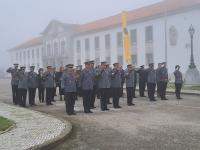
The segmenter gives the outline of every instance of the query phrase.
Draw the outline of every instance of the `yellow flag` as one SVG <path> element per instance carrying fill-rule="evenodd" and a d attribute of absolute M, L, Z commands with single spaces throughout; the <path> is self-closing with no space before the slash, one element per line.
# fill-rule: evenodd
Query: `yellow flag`
<path fill-rule="evenodd" d="M 127 12 L 123 11 L 125 12 L 122 12 L 122 20 L 123 36 L 123 44 L 124 52 L 125 60 L 127 64 L 131 64 L 132 60 L 131 62 L 131 50 L 130 39 L 129 34 L 127 28 Z"/>

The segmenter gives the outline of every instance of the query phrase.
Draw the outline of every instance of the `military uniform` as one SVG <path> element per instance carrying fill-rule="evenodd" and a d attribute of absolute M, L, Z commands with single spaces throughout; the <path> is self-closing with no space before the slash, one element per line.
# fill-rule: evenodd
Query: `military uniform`
<path fill-rule="evenodd" d="M 147 84 L 148 92 L 148 96 L 150 100 L 151 101 L 155 101 L 155 97 L 154 97 L 156 85 L 156 72 L 153 67 L 153 64 L 148 65 L 150 66 L 147 70 Z"/>
<path fill-rule="evenodd" d="M 180 97 L 181 89 L 183 84 L 183 80 L 182 73 L 178 70 L 180 69 L 174 71 L 175 81 L 175 87 L 176 91 L 175 89 L 176 98 L 179 99 L 183 99 Z M 181 67 L 177 65 L 175 68 L 177 68 L 175 69 L 179 68 Z"/>
<path fill-rule="evenodd" d="M 140 66 L 140 69 L 137 71 L 139 75 L 139 89 L 140 97 L 145 97 L 145 94 L 144 94 L 146 86 L 147 78 L 147 73 L 145 69 L 144 70 L 144 66 Z"/>
<path fill-rule="evenodd" d="M 47 71 L 44 73 L 45 81 L 46 95 L 46 104 L 48 105 L 52 105 L 51 101 L 52 102 L 54 98 L 54 85 L 55 85 L 54 81 L 55 83 L 54 78 L 54 73 L 51 71 Z M 49 68 L 51 67 L 49 66 L 48 66 Z"/>
<path fill-rule="evenodd" d="M 90 108 L 91 110 L 91 104 L 92 92 L 94 85 L 94 77 L 95 77 L 93 73 L 90 71 L 91 70 L 86 68 L 81 72 L 80 79 L 80 83 L 79 83 L 82 90 L 83 97 L 83 101 L 84 111 L 86 113 L 91 113 Z M 89 63 L 87 62 L 84 64 L 89 65 Z"/>
<path fill-rule="evenodd" d="M 133 101 L 133 97 L 134 97 L 133 93 L 135 84 L 135 73 L 136 73 L 132 68 L 130 69 L 128 68 L 132 66 L 130 65 L 128 65 L 126 70 L 125 71 L 125 76 L 126 86 L 127 100 L 127 105 L 129 106 L 134 105 L 132 101 Z"/>
<path fill-rule="evenodd" d="M 19 73 L 18 67 L 17 69 L 18 65 L 19 64 L 13 64 L 17 67 L 14 68 L 8 68 L 7 71 L 9 73 L 11 73 L 11 78 L 12 76 L 11 82 L 12 90 L 13 104 L 17 105 L 18 103 L 18 88 L 19 78 L 18 71 Z"/>
<path fill-rule="evenodd" d="M 156 74 L 157 86 L 157 97 L 161 97 L 161 75 L 160 71 L 161 67 L 161 62 L 160 64 L 159 62 L 158 67 L 156 70 Z"/>
<path fill-rule="evenodd" d="M 67 71 L 65 72 L 64 72 L 61 78 L 61 87 L 64 91 L 65 99 L 66 111 L 68 115 L 73 115 L 75 114 L 74 109 L 75 102 L 75 98 L 77 90 L 76 85 L 76 79 L 75 74 L 76 73 Z M 72 65 L 68 65 L 68 67 L 73 67 Z"/>
<path fill-rule="evenodd" d="M 100 94 L 100 98 L 101 108 L 102 111 L 110 110 L 107 108 L 107 104 L 109 100 L 110 96 L 110 94 L 109 90 L 111 87 L 111 74 L 110 70 L 109 70 L 105 68 L 101 69 L 99 69 L 97 70 L 98 82 L 98 86 Z M 102 65 L 105 65 L 106 63 L 107 62 L 102 62 Z"/>
<path fill-rule="evenodd" d="M 121 95 L 120 95 L 122 84 L 122 78 L 121 71 L 116 68 L 114 68 L 111 72 L 111 86 L 113 101 L 113 107 L 116 108 L 121 108 L 119 105 L 119 99 Z"/>
<path fill-rule="evenodd" d="M 38 92 L 39 100 L 42 104 L 44 102 L 44 98 L 45 86 L 45 79 L 44 74 L 42 71 L 41 73 L 39 72 L 44 70 L 41 68 L 39 69 L 38 80 Z"/>
<path fill-rule="evenodd" d="M 160 92 L 161 100 L 167 100 L 166 96 L 166 92 L 168 81 L 168 71 L 166 67 L 165 66 L 161 67 L 161 68 L 159 72 L 160 73 L 159 77 L 160 75 Z"/>
<path fill-rule="evenodd" d="M 29 100 L 29 105 L 31 106 L 35 105 L 35 99 L 36 89 L 38 86 L 38 77 L 37 73 L 34 72 L 34 66 L 31 66 L 31 70 L 32 69 L 29 73 L 28 71 L 28 86 Z"/>

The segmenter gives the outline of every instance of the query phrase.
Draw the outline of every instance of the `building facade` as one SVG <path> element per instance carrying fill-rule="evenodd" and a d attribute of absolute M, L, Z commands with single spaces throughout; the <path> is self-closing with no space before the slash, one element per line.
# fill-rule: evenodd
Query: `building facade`
<path fill-rule="evenodd" d="M 190 59 L 190 47 L 191 49 L 190 37 L 188 30 L 191 24 L 192 24 L 196 31 L 194 37 L 194 53 L 196 65 L 200 67 L 200 22 L 198 18 L 200 15 L 200 0 L 168 0 L 148 6 L 130 11 L 128 11 L 128 28 L 131 39 L 132 63 L 138 66 L 141 65 L 147 65 L 152 62 L 156 63 L 167 61 L 170 73 L 174 70 L 174 66 L 178 64 L 182 66 L 182 70 L 186 72 Z M 44 66 L 51 65 L 57 67 L 70 63 L 74 63 L 76 65 L 81 65 L 88 60 L 95 60 L 97 65 L 102 61 L 106 61 L 111 64 L 117 61 L 125 67 L 126 65 L 123 52 L 123 37 L 121 23 L 121 14 L 119 14 L 114 16 L 110 17 L 86 24 L 80 25 L 67 24 L 54 20 L 49 24 L 42 34 L 42 44 L 38 45 L 41 50 L 39 59 L 41 59 L 39 65 Z M 20 55 L 18 51 L 29 51 L 33 47 L 21 50 L 18 49 L 11 51 L 11 58 Z M 37 60 L 32 61 L 20 60 L 27 65 L 33 62 L 37 64 Z M 16 60 L 12 59 L 14 61 L 18 61 Z"/>

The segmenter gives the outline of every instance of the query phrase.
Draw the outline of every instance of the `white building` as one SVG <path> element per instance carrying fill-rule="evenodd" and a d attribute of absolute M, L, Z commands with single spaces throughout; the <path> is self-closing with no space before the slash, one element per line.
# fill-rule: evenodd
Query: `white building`
<path fill-rule="evenodd" d="M 193 25 L 196 31 L 194 37 L 194 50 L 195 62 L 198 67 L 200 66 L 200 20 L 198 19 L 200 15 L 200 0 L 168 0 L 130 11 L 128 11 L 128 27 L 131 38 L 132 48 L 132 60 L 134 65 L 147 65 L 151 62 L 157 63 L 167 61 L 170 73 L 174 70 L 174 66 L 178 64 L 182 66 L 182 70 L 186 72 L 190 59 L 190 37 L 188 31 L 191 24 Z M 42 57 L 40 61 L 39 66 L 43 64 L 44 66 L 49 65 L 57 66 L 64 65 L 68 63 L 73 63 L 76 65 L 81 65 L 87 60 L 96 60 L 96 64 L 102 61 L 106 61 L 110 63 L 118 62 L 126 66 L 124 59 L 123 50 L 121 19 L 121 14 L 113 16 L 82 25 L 77 25 L 67 24 L 54 20 L 49 24 L 42 34 L 43 34 L 43 43 L 39 45 L 40 49 L 43 50 Z M 11 51 L 12 58 L 16 58 L 20 57 L 19 51 L 30 51 L 33 47 L 29 47 L 25 49 L 16 49 Z M 27 65 L 32 64 L 32 58 L 29 62 L 22 57 L 21 61 Z M 37 60 L 33 61 L 37 65 Z M 11 59 L 17 62 L 17 60 Z"/>

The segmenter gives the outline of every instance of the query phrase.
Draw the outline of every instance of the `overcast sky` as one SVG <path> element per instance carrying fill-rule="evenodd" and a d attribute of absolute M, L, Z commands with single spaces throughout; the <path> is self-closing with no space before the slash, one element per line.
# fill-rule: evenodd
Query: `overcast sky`
<path fill-rule="evenodd" d="M 5 66 L 7 67 L 9 60 L 6 50 L 15 46 L 27 40 L 37 36 L 40 34 L 52 19 L 56 19 L 68 23 L 85 23 L 105 17 L 114 15 L 119 13 L 124 10 L 130 10 L 147 5 L 161 1 L 162 0 L 0 0 L 0 67 Z"/>

